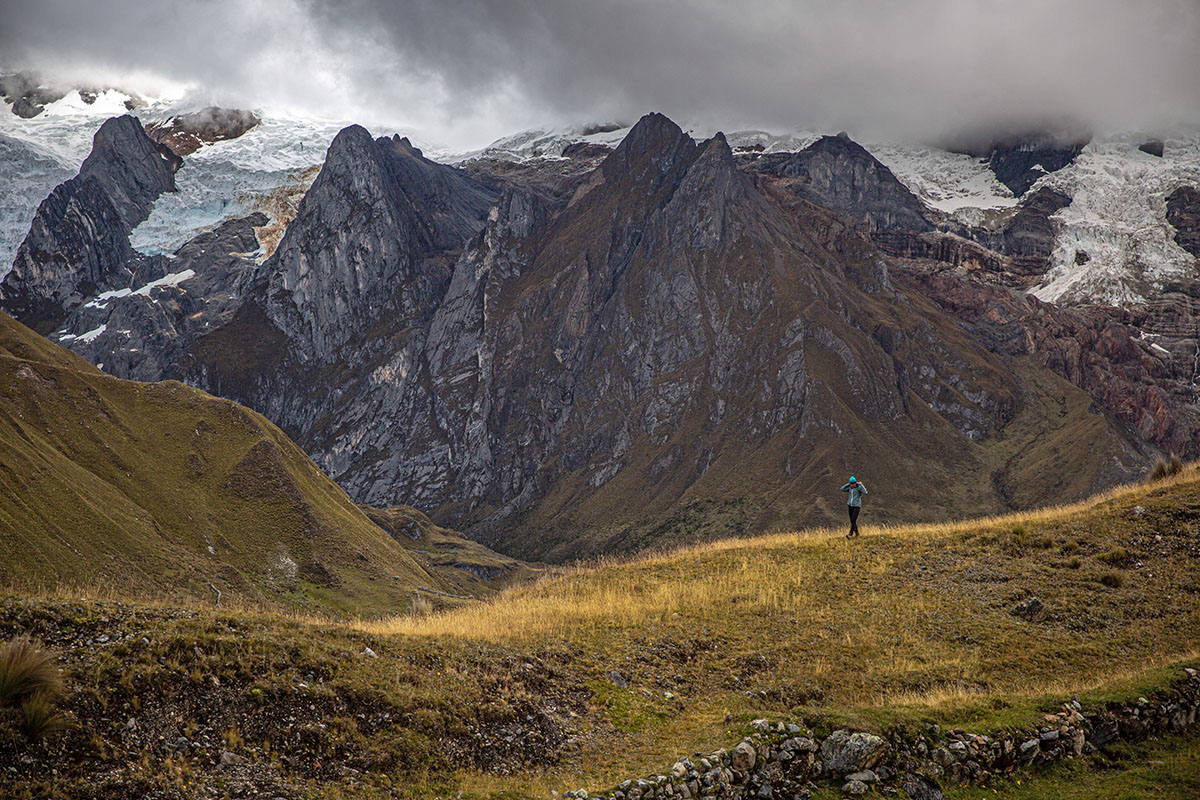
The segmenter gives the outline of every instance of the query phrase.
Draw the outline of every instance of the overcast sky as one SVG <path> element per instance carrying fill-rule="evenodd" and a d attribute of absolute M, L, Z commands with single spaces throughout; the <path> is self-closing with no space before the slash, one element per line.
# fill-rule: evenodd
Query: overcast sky
<path fill-rule="evenodd" d="M 7 67 L 35 68 L 64 79 L 119 83 L 147 93 L 186 85 L 198 101 L 279 110 L 418 130 L 426 141 L 469 149 L 522 129 L 598 121 L 630 121 L 655 109 L 681 122 L 733 129 L 759 127 L 780 132 L 796 128 L 847 129 L 860 135 L 936 139 L 963 128 L 1070 118 L 1101 128 L 1154 127 L 1200 120 L 1200 0 L 840 0 L 836 2 L 692 0 L 203 0 L 5 0 L 0 29 L 0 58 Z"/>

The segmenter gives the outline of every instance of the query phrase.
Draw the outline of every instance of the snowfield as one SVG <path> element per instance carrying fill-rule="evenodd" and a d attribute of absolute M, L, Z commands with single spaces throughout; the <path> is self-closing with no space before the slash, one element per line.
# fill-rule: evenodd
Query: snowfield
<path fill-rule="evenodd" d="M 1090 143 L 1070 166 L 1039 179 L 1031 191 L 1045 185 L 1073 198 L 1071 204 L 1052 217 L 1056 225 L 1056 243 L 1050 269 L 1032 293 L 1043 300 L 1064 304 L 1097 303 L 1116 305 L 1144 302 L 1169 282 L 1187 278 L 1200 279 L 1197 260 L 1174 242 L 1174 230 L 1167 220 L 1165 198 L 1182 185 L 1200 186 L 1200 131 L 1166 139 L 1162 159 L 1142 152 L 1137 147 L 1148 137 L 1131 135 L 1113 136 Z M 1076 253 L 1082 251 L 1088 255 L 1087 264 L 1076 264 Z"/>
<path fill-rule="evenodd" d="M 930 207 L 948 213 L 953 213 L 965 209 L 989 209 L 1015 206 L 1020 201 L 1008 188 L 998 181 L 986 161 L 968 155 L 950 152 L 927 146 L 873 143 L 863 145 L 877 159 L 891 170 L 895 176 Z"/>

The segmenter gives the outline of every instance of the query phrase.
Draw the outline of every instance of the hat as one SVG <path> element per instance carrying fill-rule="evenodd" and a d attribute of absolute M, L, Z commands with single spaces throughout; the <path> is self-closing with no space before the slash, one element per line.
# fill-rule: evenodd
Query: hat
<path fill-rule="evenodd" d="M 849 479 L 850 484 L 851 483 L 855 483 L 856 482 L 856 478 L 853 476 L 852 475 Z"/>

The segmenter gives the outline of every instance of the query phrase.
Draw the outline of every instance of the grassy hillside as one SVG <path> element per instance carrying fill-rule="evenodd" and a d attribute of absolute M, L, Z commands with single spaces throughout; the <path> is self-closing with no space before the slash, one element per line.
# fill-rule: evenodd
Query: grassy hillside
<path fill-rule="evenodd" d="M 191 598 L 214 602 L 218 588 L 225 603 L 242 602 L 367 615 L 408 611 L 414 598 L 460 592 L 377 526 L 276 427 L 255 412 L 174 382 L 144 384 L 115 379 L 0 314 L 0 586 L 17 591 L 105 591 L 119 597 Z"/>
<path fill-rule="evenodd" d="M 362 510 L 371 521 L 392 535 L 394 539 L 416 556 L 429 571 L 439 576 L 450 591 L 459 597 L 481 598 L 494 593 L 504 587 L 533 578 L 542 571 L 538 567 L 497 553 L 479 543 L 466 538 L 456 532 L 434 524 L 424 513 L 407 506 L 398 506 L 384 509 L 361 505 Z"/>
<path fill-rule="evenodd" d="M 819 730 L 844 723 L 872 730 L 927 720 L 980 732 L 1039 723 L 1042 712 L 1078 692 L 1085 705 L 1152 694 L 1200 657 L 1200 469 L 1159 483 L 1117 491 L 1077 506 L 953 524 L 882 528 L 867 523 L 859 541 L 821 530 L 723 542 L 562 571 L 459 609 L 346 626 L 297 617 L 91 601 L 17 598 L 0 601 L 0 637 L 28 631 L 58 650 L 75 693 L 67 704 L 81 726 L 36 758 L 29 778 L 0 777 L 0 792 L 82 797 L 102 786 L 112 796 L 188 796 L 200 790 L 294 797 L 542 797 L 583 786 L 599 791 L 625 778 L 666 771 L 679 755 L 733 745 L 757 716 L 793 719 Z M 1044 616 L 1026 619 L 1013 613 L 1031 595 L 1044 603 Z M 1025 785 L 999 788 L 1015 797 L 1041 797 Z M 1195 779 L 1189 755 L 1171 762 Z M 112 629 L 123 635 L 100 646 L 97 636 Z M 1192 739 L 1166 746 L 1192 752 Z M 1090 777 L 1103 763 L 1078 764 Z"/>

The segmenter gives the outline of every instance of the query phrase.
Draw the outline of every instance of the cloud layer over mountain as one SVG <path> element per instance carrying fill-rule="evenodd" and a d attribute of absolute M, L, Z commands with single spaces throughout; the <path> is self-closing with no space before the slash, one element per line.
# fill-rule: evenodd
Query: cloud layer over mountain
<path fill-rule="evenodd" d="M 8 67 L 38 68 L 49 74 L 142 86 L 189 85 L 206 102 L 297 109 L 309 114 L 411 127 L 452 146 L 474 146 L 528 126 L 607 119 L 632 120 L 651 108 L 681 119 L 731 127 L 816 127 L 929 138 L 980 125 L 1072 118 L 1100 127 L 1160 125 L 1200 120 L 1200 5 L 1193 0 L 1008 0 L 1004 2 L 844 0 L 836 4 L 766 0 L 737 4 L 712 0 L 599 0 L 566 3 L 559 0 L 331 0 L 166 0 L 150 5 L 134 0 L 82 4 L 68 0 L 17 0 L 7 3 L 0 47 Z"/>

